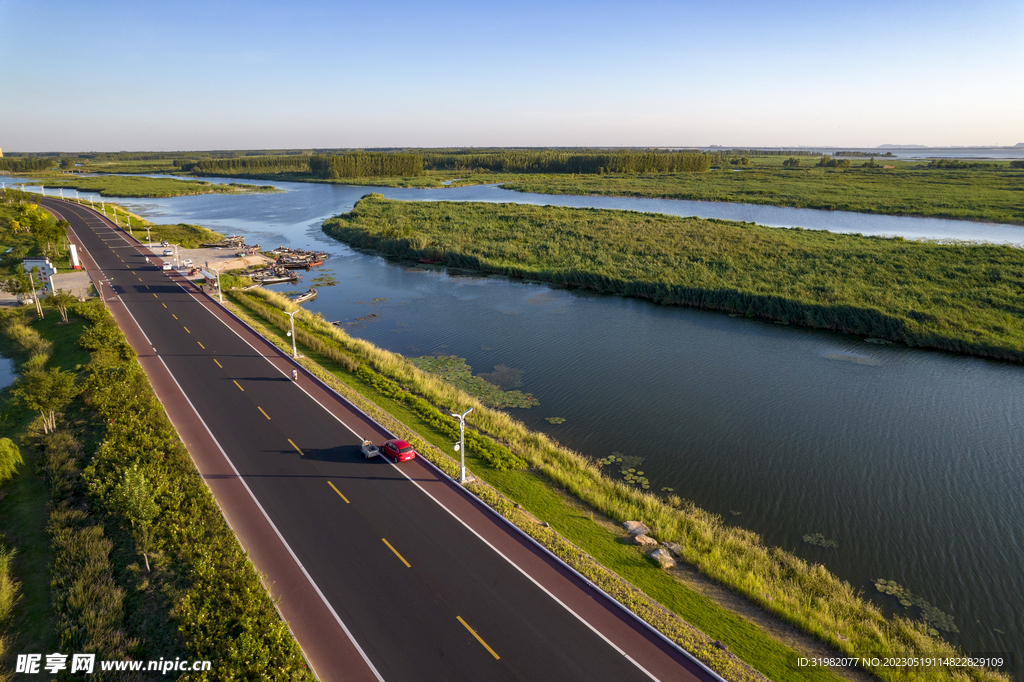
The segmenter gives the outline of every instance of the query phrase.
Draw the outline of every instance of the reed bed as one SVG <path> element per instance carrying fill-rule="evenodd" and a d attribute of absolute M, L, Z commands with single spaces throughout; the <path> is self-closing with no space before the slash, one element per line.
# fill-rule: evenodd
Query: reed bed
<path fill-rule="evenodd" d="M 753 224 L 621 211 L 508 204 L 392 201 L 372 194 L 360 200 L 350 213 L 325 221 L 323 231 L 347 243 L 398 258 L 439 260 L 445 265 L 642 298 L 664 305 L 682 305 L 878 338 L 899 343 L 1024 363 L 1024 250 L 1008 246 L 928 243 L 797 229 L 769 228 Z"/>
<path fill-rule="evenodd" d="M 333 348 L 344 368 L 366 366 L 447 413 L 473 408 L 466 423 L 485 437 L 492 438 L 564 490 L 607 517 L 618 521 L 639 520 L 651 527 L 654 538 L 679 544 L 679 556 L 707 575 L 849 656 L 908 657 L 956 657 L 958 649 L 939 637 L 931 636 L 925 623 L 902 618 L 888 619 L 850 584 L 831 574 L 824 566 L 809 563 L 781 549 L 766 546 L 756 533 L 724 525 L 721 518 L 675 498 L 663 498 L 603 475 L 596 463 L 527 428 L 508 414 L 486 406 L 395 354 L 353 337 L 319 317 L 303 310 L 295 315 L 297 338 L 303 342 L 318 336 L 320 346 L 309 346 L 335 359 L 321 348 Z M 287 329 L 288 313 L 298 307 L 276 292 L 256 289 L 248 292 L 232 291 L 230 295 L 280 329 Z M 1006 681 L 1005 675 L 987 669 L 927 669 L 928 679 Z M 879 667 L 872 672 L 885 681 L 907 679 L 901 669 Z"/>

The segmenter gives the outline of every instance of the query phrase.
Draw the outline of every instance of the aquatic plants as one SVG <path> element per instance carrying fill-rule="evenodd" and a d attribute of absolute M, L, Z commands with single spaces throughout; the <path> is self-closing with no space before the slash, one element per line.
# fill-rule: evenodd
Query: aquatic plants
<path fill-rule="evenodd" d="M 813 545 L 825 548 L 838 548 L 838 543 L 833 540 L 826 539 L 824 535 L 820 533 L 816 533 L 812 534 L 806 534 L 802 536 L 803 542 Z"/>
<path fill-rule="evenodd" d="M 942 611 L 928 602 L 922 597 L 908 590 L 894 581 L 883 579 L 877 579 L 874 585 L 879 592 L 895 597 L 904 608 L 915 606 L 921 610 L 921 619 L 929 625 L 929 632 L 934 636 L 938 636 L 938 630 L 955 633 L 959 631 L 952 616 Z"/>
<path fill-rule="evenodd" d="M 508 204 L 392 201 L 372 194 L 361 199 L 350 213 L 325 221 L 323 231 L 347 243 L 398 258 L 439 258 L 445 265 L 642 298 L 662 304 L 716 309 L 739 315 L 844 332 L 918 346 L 1024 362 L 1024 251 L 1009 246 L 925 243 L 806 230 L 769 228 L 754 224 L 619 211 Z"/>
<path fill-rule="evenodd" d="M 409 358 L 410 362 L 421 369 L 437 376 L 477 398 L 490 407 L 501 408 L 513 407 L 520 408 L 529 408 L 539 404 L 539 401 L 530 394 L 515 390 L 504 390 L 490 381 L 482 374 L 474 376 L 471 368 L 462 357 L 443 356 L 428 356 Z"/>

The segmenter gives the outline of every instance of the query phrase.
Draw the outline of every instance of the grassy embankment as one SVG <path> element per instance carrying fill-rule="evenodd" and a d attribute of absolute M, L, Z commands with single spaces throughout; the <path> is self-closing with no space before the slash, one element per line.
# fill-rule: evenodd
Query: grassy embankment
<path fill-rule="evenodd" d="M 165 240 L 185 248 L 197 248 L 204 243 L 220 241 L 223 235 L 201 226 L 192 224 L 154 224 L 114 203 L 107 203 L 102 208 L 99 204 L 80 199 L 79 203 L 99 211 L 117 225 L 127 230 L 130 229 L 133 236 L 145 244 L 148 233 L 153 242 Z"/>
<path fill-rule="evenodd" d="M 359 201 L 351 213 L 325 221 L 324 231 L 351 245 L 375 250 L 391 257 L 440 259 L 442 264 L 637 297 L 668 305 L 687 305 L 794 324 L 851 333 L 911 345 L 1022 362 L 1024 358 L 1024 251 L 1007 246 L 925 243 L 796 229 L 767 228 L 753 224 L 618 211 L 497 204 L 389 201 L 373 194 Z"/>
<path fill-rule="evenodd" d="M 87 177 L 70 180 L 51 180 L 43 182 L 31 182 L 26 184 L 43 185 L 48 189 L 66 188 L 99 193 L 102 197 L 147 198 L 157 198 L 207 194 L 271 193 L 281 191 L 273 187 L 238 183 L 218 184 L 196 180 L 186 180 L 170 178 L 155 178 L 112 175 L 101 177 Z"/>
<path fill-rule="evenodd" d="M 21 311 L 7 312 L 0 323 L 6 350 L 20 360 L 22 375 L 12 391 L 3 393 L 4 434 L 18 441 L 27 463 L 0 504 L 1 529 L 18 551 L 13 565 L 16 579 L 23 583 L 24 599 L 14 608 L 18 651 L 92 651 L 101 659 L 208 659 L 219 679 L 313 679 L 299 651 L 269 597 L 167 419 L 131 349 L 102 304 L 94 300 L 76 306 L 68 325 L 52 309 L 43 321 L 33 321 Z M 55 426 L 47 434 L 26 396 L 41 395 L 38 377 L 47 370 L 75 380 L 70 402 L 58 405 Z M 25 401 L 11 400 L 20 392 Z"/>
<path fill-rule="evenodd" d="M 732 680 L 746 675 L 699 633 L 694 633 L 648 600 L 646 594 L 711 637 L 726 643 L 731 651 L 772 679 L 807 679 L 828 673 L 797 668 L 795 653 L 764 635 L 760 630 L 685 586 L 655 566 L 642 552 L 600 524 L 600 518 L 644 521 L 660 541 L 679 543 L 679 557 L 766 609 L 843 652 L 887 656 L 952 655 L 956 650 L 938 637 L 929 636 L 926 625 L 902 619 L 887 620 L 878 609 L 820 565 L 811 565 L 777 548 L 765 547 L 755 533 L 725 526 L 720 519 L 677 499 L 664 499 L 603 475 L 596 464 L 525 428 L 506 413 L 489 408 L 399 356 L 348 335 L 305 311 L 295 315 L 298 341 L 306 346 L 307 366 L 392 431 L 407 439 L 451 475 L 457 475 L 457 463 L 446 454 L 452 440 L 452 420 L 445 415 L 474 407 L 468 421 L 482 438 L 495 442 L 500 453 L 480 453 L 479 446 L 468 445 L 469 465 L 490 486 L 472 486 L 475 492 L 619 600 Z M 269 339 L 288 349 L 286 311 L 296 308 L 276 293 L 259 290 L 229 293 L 244 310 L 269 322 L 270 328 L 254 323 Z M 941 672 L 934 679 L 1004 679 L 997 674 L 985 671 Z M 640 589 L 640 593 L 590 561 L 583 551 Z M 880 679 L 900 679 L 895 670 L 875 670 Z M 550 529 L 523 513 L 523 509 L 551 525 Z M 524 471 L 517 460 L 537 469 Z"/>
<path fill-rule="evenodd" d="M 714 170 L 706 173 L 684 173 L 665 175 L 546 176 L 540 177 L 523 176 L 506 182 L 504 189 L 551 194 L 645 197 L 734 202 L 869 213 L 935 217 L 1019 224 L 1024 224 L 1024 204 L 1020 197 L 1024 182 L 1024 170 L 1007 168 L 944 170 L 927 169 L 922 164 L 898 163 L 895 169 L 859 168 L 857 160 L 850 169 L 808 167 L 786 168 L 768 163 L 737 169 Z M 471 176 L 483 180 L 486 176 Z"/>

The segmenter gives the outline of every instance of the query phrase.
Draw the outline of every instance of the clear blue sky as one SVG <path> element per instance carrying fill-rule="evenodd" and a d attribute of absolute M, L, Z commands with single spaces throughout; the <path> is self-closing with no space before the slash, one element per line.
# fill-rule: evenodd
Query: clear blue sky
<path fill-rule="evenodd" d="M 155 150 L 405 146 L 637 146 L 712 145 L 743 146 L 923 144 L 928 145 L 1012 145 L 1024 141 L 1024 2 L 1013 0 L 807 2 L 758 0 L 537 2 L 216 2 L 0 0 L 0 148 L 11 151 Z"/>

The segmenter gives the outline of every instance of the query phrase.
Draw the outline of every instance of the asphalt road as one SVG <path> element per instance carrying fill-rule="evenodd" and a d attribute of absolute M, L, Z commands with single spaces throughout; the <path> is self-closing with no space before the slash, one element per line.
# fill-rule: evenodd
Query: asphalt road
<path fill-rule="evenodd" d="M 346 626 L 379 678 L 389 681 L 520 680 L 526 681 L 695 679 L 684 656 L 657 642 L 653 646 L 668 658 L 646 666 L 625 654 L 578 617 L 425 492 L 420 482 L 423 463 L 364 460 L 357 449 L 363 435 L 381 441 L 375 433 L 355 433 L 203 305 L 194 294 L 149 263 L 138 249 L 84 207 L 52 200 L 42 200 L 69 221 L 77 237 L 103 273 L 320 592 Z"/>

